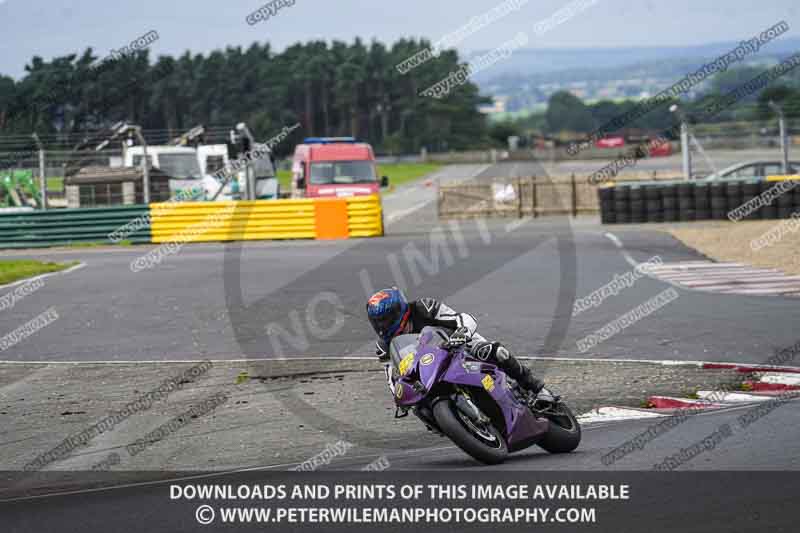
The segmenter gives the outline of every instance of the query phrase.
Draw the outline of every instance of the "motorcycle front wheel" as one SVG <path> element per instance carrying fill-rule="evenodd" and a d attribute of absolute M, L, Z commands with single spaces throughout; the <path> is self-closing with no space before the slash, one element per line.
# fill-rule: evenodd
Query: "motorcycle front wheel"
<path fill-rule="evenodd" d="M 480 462 L 487 464 L 498 464 L 503 462 L 509 453 L 505 440 L 499 431 L 491 423 L 483 424 L 477 423 L 460 411 L 450 399 L 442 399 L 433 406 L 433 413 L 437 423 L 444 434 L 452 440 L 462 450 Z"/>

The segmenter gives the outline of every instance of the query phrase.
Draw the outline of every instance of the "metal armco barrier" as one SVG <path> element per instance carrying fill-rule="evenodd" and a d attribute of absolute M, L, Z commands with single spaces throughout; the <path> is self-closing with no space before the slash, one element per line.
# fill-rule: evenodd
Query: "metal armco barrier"
<path fill-rule="evenodd" d="M 728 220 L 730 213 L 788 180 L 800 180 L 800 176 L 770 176 L 766 178 L 751 178 L 704 181 L 643 182 L 626 184 L 618 183 L 599 187 L 597 193 L 601 215 L 601 221 L 605 224 L 612 224 L 715 220 Z M 773 191 L 772 195 L 761 197 L 771 200 L 768 204 L 742 210 L 747 212 L 744 220 L 789 218 L 796 212 L 800 212 L 800 181 L 795 188 Z"/>
<path fill-rule="evenodd" d="M 0 214 L 0 248 L 27 248 L 69 245 L 79 243 L 110 243 L 109 234 L 134 221 L 138 221 L 135 232 L 125 236 L 123 240 L 135 243 L 151 243 L 150 227 L 148 217 L 149 210 L 147 206 L 138 205 L 106 208 L 68 209 Z"/>
<path fill-rule="evenodd" d="M 202 203 L 160 203 L 151 205 L 152 242 L 159 243 L 178 241 L 189 242 L 203 242 L 253 240 L 304 239 L 344 239 L 352 237 L 368 237 L 381 236 L 383 232 L 381 203 L 378 195 L 360 197 L 317 199 L 245 201 Z"/>

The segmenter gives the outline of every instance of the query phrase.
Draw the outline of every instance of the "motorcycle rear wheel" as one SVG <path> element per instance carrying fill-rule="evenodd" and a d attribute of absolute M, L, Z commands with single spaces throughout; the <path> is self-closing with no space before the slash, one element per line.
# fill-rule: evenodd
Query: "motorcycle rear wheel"
<path fill-rule="evenodd" d="M 499 431 L 491 424 L 487 424 L 480 427 L 459 411 L 450 399 L 442 399 L 433 406 L 433 413 L 437 423 L 444 434 L 452 440 L 456 445 L 473 458 L 485 464 L 498 464 L 503 462 L 508 454 L 507 444 Z"/>
<path fill-rule="evenodd" d="M 568 453 L 574 451 L 580 443 L 581 439 L 581 427 L 576 417 L 566 404 L 559 402 L 556 406 L 557 411 L 550 413 L 538 413 L 539 416 L 543 416 L 549 420 L 549 430 L 538 444 L 542 448 L 550 453 Z"/>

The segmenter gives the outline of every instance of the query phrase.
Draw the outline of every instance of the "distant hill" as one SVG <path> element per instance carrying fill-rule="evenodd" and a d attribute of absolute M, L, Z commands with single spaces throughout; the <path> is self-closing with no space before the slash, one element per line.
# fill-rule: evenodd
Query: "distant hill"
<path fill-rule="evenodd" d="M 710 59 L 735 48 L 740 43 L 731 41 L 701 45 L 681 47 L 655 47 L 548 49 L 521 49 L 514 52 L 512 56 L 498 63 L 476 75 L 475 79 L 480 82 L 510 74 L 522 76 L 576 69 L 581 70 L 604 70 L 640 64 L 656 64 L 664 62 L 681 61 L 699 64 L 704 59 Z M 762 47 L 756 55 L 746 58 L 773 58 L 777 56 L 783 56 L 800 51 L 800 37 L 784 37 L 778 38 Z M 485 52 L 474 52 L 471 57 Z"/>
<path fill-rule="evenodd" d="M 739 42 L 721 42 L 711 44 L 681 47 L 645 47 L 578 49 L 523 49 L 515 51 L 511 56 L 476 74 L 474 79 L 483 94 L 505 97 L 506 110 L 514 112 L 541 108 L 555 90 L 571 90 L 586 100 L 632 98 L 656 93 L 699 67 L 704 63 L 734 49 Z M 789 55 L 800 51 L 800 37 L 783 37 L 768 43 L 757 53 L 746 57 L 739 65 L 773 64 Z M 692 89 L 686 96 L 693 97 L 697 95 L 694 91 L 704 92 L 709 86 L 707 82 Z M 796 72 L 792 78 L 800 79 L 800 73 Z M 468 60 L 482 52 L 477 52 L 467 57 Z"/>

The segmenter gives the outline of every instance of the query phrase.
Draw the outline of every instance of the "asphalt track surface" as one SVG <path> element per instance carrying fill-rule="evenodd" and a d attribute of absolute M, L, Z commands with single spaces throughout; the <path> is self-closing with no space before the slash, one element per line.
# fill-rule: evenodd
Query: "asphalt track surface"
<path fill-rule="evenodd" d="M 441 446 L 387 455 L 393 470 L 442 470 L 465 469 L 480 471 L 571 471 L 647 471 L 671 456 L 712 434 L 725 424 L 731 428 L 732 436 L 724 439 L 714 448 L 700 454 L 680 465 L 677 471 L 732 470 L 800 470 L 800 442 L 798 442 L 800 416 L 797 401 L 786 403 L 746 428 L 740 426 L 736 418 L 752 409 L 752 405 L 742 405 L 719 411 L 708 411 L 692 417 L 648 442 L 642 449 L 636 449 L 621 459 L 604 463 L 603 458 L 611 451 L 645 432 L 664 419 L 644 419 L 588 424 L 584 426 L 581 444 L 574 453 L 559 455 L 550 454 L 535 446 L 510 455 L 503 464 L 491 466 L 480 465 L 456 447 L 448 440 L 442 439 Z M 361 468 L 365 460 L 345 456 L 326 468 L 344 470 Z M 414 418 L 407 423 L 419 423 Z"/>
<path fill-rule="evenodd" d="M 775 350 L 796 344 L 796 299 L 710 294 L 676 288 L 679 298 L 582 355 L 575 342 L 667 288 L 664 282 L 645 277 L 598 307 L 571 318 L 572 298 L 584 296 L 632 268 L 631 264 L 659 255 L 665 262 L 699 259 L 699 255 L 665 234 L 647 230 L 613 228 L 623 248 L 618 247 L 594 219 L 540 219 L 516 225 L 513 220 L 471 221 L 439 225 L 435 216 L 435 186 L 420 183 L 399 190 L 385 200 L 389 231 L 387 238 L 334 242 L 249 243 L 241 246 L 209 244 L 188 246 L 153 269 L 133 274 L 129 263 L 151 247 L 23 252 L 10 255 L 43 259 L 84 261 L 85 268 L 45 279 L 45 286 L 0 314 L 0 332 L 10 331 L 52 306 L 59 311 L 60 319 L 0 355 L 11 361 L 94 361 L 253 358 L 294 355 L 368 355 L 371 335 L 363 316 L 363 302 L 369 287 L 403 281 L 411 296 L 431 295 L 476 315 L 483 335 L 503 340 L 514 352 L 529 355 L 752 362 L 765 362 Z M 644 471 L 729 424 L 732 436 L 683 465 L 678 470 L 798 470 L 800 413 L 791 401 L 744 429 L 736 422 L 747 406 L 695 416 L 609 466 L 601 457 L 658 422 L 646 420 L 586 425 L 581 446 L 575 453 L 554 457 L 535 447 L 512 455 L 502 466 L 480 467 L 445 439 L 439 447 L 385 452 L 391 471 L 476 470 L 490 477 L 501 471 Z M 81 494 L 15 504 L 2 510 L 11 531 L 45 530 L 54 524 L 79 525 L 78 531 L 129 519 L 127 530 L 170 531 L 195 530 L 192 516 L 164 509 L 165 492 L 146 485 L 92 496 Z M 542 173 L 534 162 L 448 167 L 433 180 L 481 179 Z M 335 460 L 330 469 L 360 469 L 369 457 L 352 455 Z M 286 471 L 293 464 L 256 465 L 266 473 Z M 270 324 L 296 334 L 270 336 Z M 754 522 L 741 531 L 760 531 L 763 523 Z M 432 262 L 432 238 L 437 245 L 439 263 Z M 678 502 L 670 512 L 680 516 L 684 504 Z M 308 305 L 321 293 L 326 295 L 315 308 Z M 779 507 L 787 502 L 773 498 L 768 503 Z M 750 501 L 745 497 L 732 505 L 741 507 Z M 646 518 L 651 507 L 638 507 Z M 420 261 L 415 249 L 429 261 Z"/>
<path fill-rule="evenodd" d="M 418 483 L 452 484 L 459 483 L 626 483 L 631 486 L 632 500 L 609 506 L 595 504 L 601 512 L 593 531 L 630 531 L 624 527 L 638 526 L 637 530 L 727 532 L 791 531 L 798 514 L 795 506 L 797 485 L 795 472 L 799 465 L 796 429 L 800 419 L 795 403 L 787 403 L 743 430 L 736 419 L 751 407 L 699 414 L 609 466 L 603 463 L 604 454 L 648 430 L 653 420 L 631 421 L 585 427 L 582 444 L 576 452 L 564 455 L 550 455 L 535 447 L 512 455 L 504 464 L 490 467 L 478 465 L 445 440 L 439 447 L 397 451 L 383 455 L 382 464 L 389 464 L 389 472 L 357 477 L 352 473 L 376 456 L 348 454 L 304 479 L 286 469 L 294 465 L 263 466 L 244 474 L 187 474 L 177 481 L 118 483 L 115 488 L 96 491 L 79 489 L 45 497 L 0 503 L 6 531 L 194 531 L 198 526 L 193 519 L 200 502 L 222 507 L 268 507 L 274 504 L 260 500 L 208 501 L 173 501 L 170 497 L 169 484 L 263 484 L 328 482 L 333 483 L 408 483 L 403 470 L 415 475 Z M 680 474 L 645 473 L 657 464 L 724 428 L 730 428 L 730 436 L 679 465 Z M 592 502 L 572 501 L 560 504 L 591 508 Z M 297 525 L 281 527 L 284 532 L 306 530 Z M 518 525 L 504 527 L 505 531 L 530 530 Z M 237 529 L 254 528 L 254 524 L 238 523 Z M 483 500 L 481 506 L 498 506 L 492 500 Z M 400 528 L 381 525 L 381 530 L 394 531 Z M 432 507 L 442 507 L 444 503 L 428 503 Z M 339 530 L 328 525 L 325 530 Z M 517 503 L 526 507 L 534 503 Z"/>
<path fill-rule="evenodd" d="M 129 264 L 152 247 L 16 252 L 8 255 L 85 263 L 85 268 L 45 279 L 45 286 L 0 314 L 0 332 L 9 332 L 53 306 L 61 318 L 1 354 L 0 359 L 14 361 L 83 361 L 224 359 L 303 355 L 369 355 L 372 335 L 362 312 L 368 291 L 392 284 L 404 286 L 411 297 L 434 296 L 477 316 L 482 334 L 502 341 L 517 353 L 528 355 L 759 362 L 765 362 L 775 351 L 798 341 L 796 298 L 710 294 L 677 288 L 679 298 L 583 354 L 575 343 L 671 286 L 664 282 L 645 277 L 597 307 L 571 318 L 572 298 L 585 296 L 633 268 L 629 261 L 641 262 L 658 255 L 665 262 L 703 258 L 663 232 L 611 227 L 625 249 L 618 248 L 594 219 L 544 218 L 516 225 L 514 220 L 461 221 L 456 224 L 436 223 L 435 184 L 420 183 L 400 190 L 386 198 L 388 237 L 338 242 L 285 242 L 189 245 L 154 268 L 133 274 Z M 480 166 L 465 165 L 446 168 L 435 180 L 468 179 L 529 175 L 541 170 L 535 162 Z"/>

